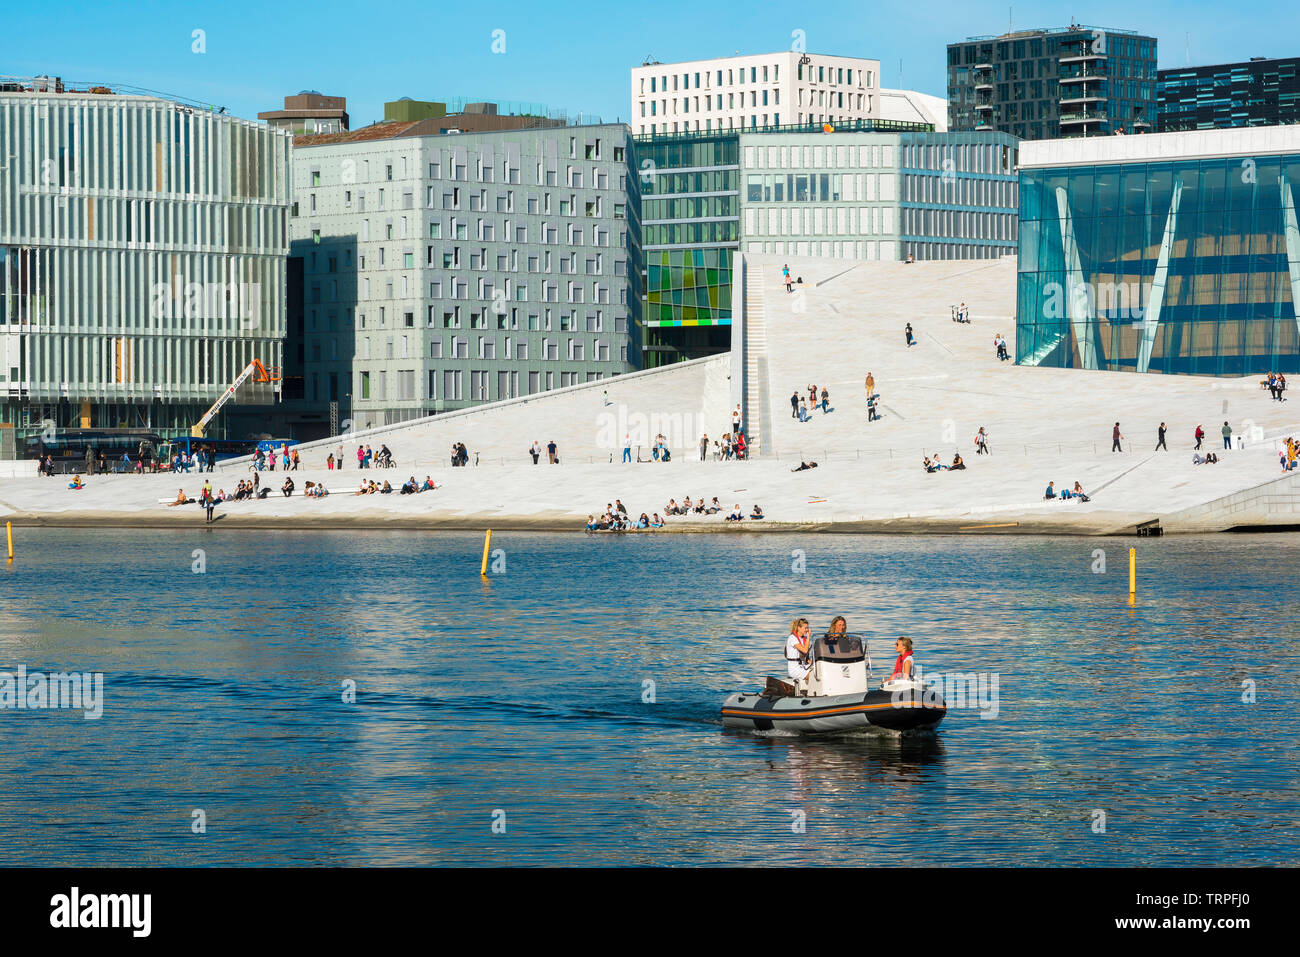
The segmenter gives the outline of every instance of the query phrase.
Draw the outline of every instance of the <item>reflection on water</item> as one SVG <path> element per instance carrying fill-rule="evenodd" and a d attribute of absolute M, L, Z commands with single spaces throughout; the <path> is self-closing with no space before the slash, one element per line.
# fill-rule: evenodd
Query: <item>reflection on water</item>
<path fill-rule="evenodd" d="M 1294 864 L 1300 820 L 1295 744 L 1300 635 L 1293 579 L 1300 537 L 1165 539 L 1139 543 L 1139 604 L 1127 607 L 1126 541 L 856 536 L 493 536 L 507 556 L 507 575 L 480 579 L 481 537 L 427 532 L 267 533 L 19 529 L 18 561 L 0 570 L 0 667 L 105 672 L 105 716 L 93 722 L 71 712 L 2 710 L 0 864 L 869 863 L 898 864 Z M 717 717 L 723 697 L 782 670 L 781 645 L 791 618 L 806 614 L 820 630 L 839 612 L 869 637 L 877 675 L 892 665 L 892 638 L 909 634 L 927 671 L 999 674 L 998 717 L 954 709 L 934 736 L 855 735 L 817 739 L 724 732 Z M 1095 548 L 1110 550 L 1111 574 L 1093 574 Z M 792 572 L 792 549 L 807 552 L 807 573 Z M 191 833 L 193 810 L 204 809 L 208 833 Z M 1106 812 L 1106 834 L 1091 830 L 1095 811 Z M 207 574 L 190 570 L 201 547 Z"/>

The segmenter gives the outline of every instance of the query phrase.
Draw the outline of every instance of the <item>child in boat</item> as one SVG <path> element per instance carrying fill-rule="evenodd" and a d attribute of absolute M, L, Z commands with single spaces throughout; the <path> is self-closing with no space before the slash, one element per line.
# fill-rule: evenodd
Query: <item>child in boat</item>
<path fill-rule="evenodd" d="M 896 641 L 896 651 L 898 655 L 893 672 L 888 680 L 912 680 L 914 669 L 912 652 L 913 646 L 912 638 L 905 637 L 899 637 Z"/>

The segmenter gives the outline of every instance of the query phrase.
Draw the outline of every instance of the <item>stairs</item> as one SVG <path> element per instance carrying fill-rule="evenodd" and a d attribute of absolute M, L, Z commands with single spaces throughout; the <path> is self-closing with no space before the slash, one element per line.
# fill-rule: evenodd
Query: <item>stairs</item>
<path fill-rule="evenodd" d="M 742 413 L 747 439 L 753 457 L 759 457 L 771 451 L 765 447 L 764 437 L 770 430 L 770 415 L 767 397 L 767 342 L 765 316 L 766 308 L 766 287 L 761 268 L 750 267 L 746 280 L 745 325 L 745 389 Z"/>

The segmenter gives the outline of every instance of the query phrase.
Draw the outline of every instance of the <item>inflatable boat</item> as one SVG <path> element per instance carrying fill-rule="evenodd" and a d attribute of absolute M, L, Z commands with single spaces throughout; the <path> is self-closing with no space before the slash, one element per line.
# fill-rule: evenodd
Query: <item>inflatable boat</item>
<path fill-rule="evenodd" d="M 820 637 L 813 643 L 813 665 L 804 694 L 789 682 L 769 677 L 763 691 L 734 693 L 721 705 L 723 727 L 764 732 L 771 731 L 793 734 L 821 734 L 873 729 L 898 733 L 935 728 L 946 714 L 946 705 L 937 691 L 916 680 L 889 680 L 871 688 L 870 661 L 862 637 L 854 635 Z"/>

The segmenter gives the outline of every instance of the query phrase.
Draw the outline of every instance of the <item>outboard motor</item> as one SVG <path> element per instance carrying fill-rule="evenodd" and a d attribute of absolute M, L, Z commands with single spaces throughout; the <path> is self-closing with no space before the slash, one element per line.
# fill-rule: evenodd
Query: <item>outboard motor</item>
<path fill-rule="evenodd" d="M 813 648 L 814 667 L 809 679 L 809 693 L 815 695 L 840 695 L 864 693 L 868 690 L 868 659 L 862 640 L 853 634 L 834 637 L 826 636 L 816 639 Z"/>

